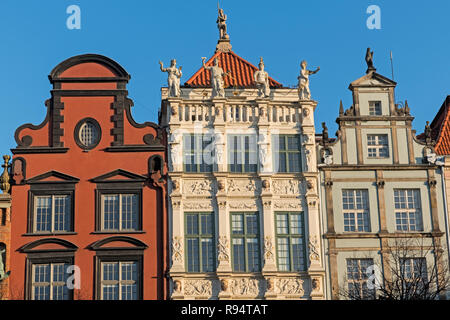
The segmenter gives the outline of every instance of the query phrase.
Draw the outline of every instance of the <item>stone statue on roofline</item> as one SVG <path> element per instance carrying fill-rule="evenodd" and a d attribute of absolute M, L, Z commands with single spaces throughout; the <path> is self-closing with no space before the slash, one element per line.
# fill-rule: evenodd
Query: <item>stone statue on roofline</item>
<path fill-rule="evenodd" d="M 220 38 L 218 39 L 223 40 L 227 40 L 229 39 L 229 35 L 227 33 L 227 25 L 226 23 L 227 19 L 227 15 L 225 14 L 224 13 L 223 9 L 219 8 L 218 9 L 218 17 L 216 22 L 219 30 Z"/>
<path fill-rule="evenodd" d="M 366 73 L 375 72 L 376 70 L 376 69 L 373 64 L 373 56 L 374 52 L 369 48 L 367 48 L 366 55 L 365 59 L 367 64 L 368 68 L 366 72 Z"/>
<path fill-rule="evenodd" d="M 259 66 L 259 70 L 255 71 L 254 76 L 255 83 L 258 90 L 258 97 L 268 97 L 270 94 L 269 77 L 268 73 L 264 70 L 264 64 L 263 59 L 261 56 Z"/>
<path fill-rule="evenodd" d="M 223 71 L 223 70 L 219 65 L 219 58 L 215 58 L 213 66 L 206 66 L 205 62 L 206 58 L 202 56 L 202 62 L 203 68 L 210 71 L 211 78 L 212 94 L 212 98 L 216 97 L 220 97 L 224 98 L 225 96 L 224 83 L 223 77 L 227 75 L 228 75 L 228 73 Z"/>
<path fill-rule="evenodd" d="M 164 68 L 163 64 L 160 60 L 159 62 L 161 71 L 163 72 L 167 72 L 168 74 L 168 79 L 167 79 L 169 91 L 169 97 L 179 97 L 181 92 L 180 87 L 180 79 L 182 75 L 182 69 L 181 65 L 177 70 L 176 64 L 176 60 L 172 58 L 171 62 L 171 66 L 167 68 Z"/>
<path fill-rule="evenodd" d="M 309 87 L 309 75 L 311 75 L 316 73 L 320 70 L 320 66 L 315 71 L 307 70 L 307 63 L 304 59 L 301 63 L 301 67 L 300 74 L 298 78 L 299 84 L 298 82 L 298 87 L 299 99 L 302 100 L 309 100 L 311 99 L 311 95 Z"/>

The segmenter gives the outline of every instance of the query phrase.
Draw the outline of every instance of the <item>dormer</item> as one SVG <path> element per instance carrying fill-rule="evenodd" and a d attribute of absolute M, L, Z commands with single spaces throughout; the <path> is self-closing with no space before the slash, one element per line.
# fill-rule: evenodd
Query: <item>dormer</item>
<path fill-rule="evenodd" d="M 349 86 L 349 90 L 352 90 L 353 98 L 354 115 L 364 117 L 368 116 L 372 117 L 389 116 L 397 115 L 396 113 L 394 99 L 394 90 L 397 82 L 395 82 L 373 71 L 352 82 Z"/>

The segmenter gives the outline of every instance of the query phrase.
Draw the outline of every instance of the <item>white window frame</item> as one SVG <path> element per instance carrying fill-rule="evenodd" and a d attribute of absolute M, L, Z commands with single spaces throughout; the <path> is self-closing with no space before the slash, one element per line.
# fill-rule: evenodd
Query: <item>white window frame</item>
<path fill-rule="evenodd" d="M 63 287 L 67 285 L 66 281 L 59 282 L 55 282 L 53 281 L 54 271 L 54 267 L 57 266 L 63 265 L 64 266 L 68 264 L 66 263 L 35 263 L 37 264 L 32 264 L 32 268 L 31 295 L 32 300 L 36 300 L 35 292 L 35 288 L 38 287 L 45 287 L 49 286 L 50 287 L 49 291 L 49 300 L 53 300 L 53 288 L 58 286 L 59 287 Z M 49 278 L 50 282 L 35 282 L 36 267 L 38 267 L 39 266 L 49 266 L 50 270 L 50 274 Z M 68 293 L 69 297 L 69 301 L 70 299 L 70 293 Z M 64 270 L 65 273 L 68 270 Z"/>
<path fill-rule="evenodd" d="M 100 197 L 101 205 L 101 231 L 113 231 L 117 232 L 132 231 L 141 231 L 140 220 L 140 193 L 102 193 Z M 109 229 L 105 228 L 105 208 L 104 203 L 105 196 L 119 196 L 119 203 L 118 207 L 119 209 L 119 214 L 118 229 Z M 134 215 L 136 219 L 136 228 L 126 229 L 122 228 L 123 215 L 122 206 L 122 202 L 123 196 L 136 196 L 136 214 Z"/>
<path fill-rule="evenodd" d="M 366 189 L 342 189 L 342 215 L 344 223 L 344 232 L 371 232 L 370 206 L 368 190 Z M 351 193 L 351 199 L 353 200 L 354 208 L 352 209 L 344 209 L 344 192 Z M 354 215 L 352 220 L 356 230 L 345 230 L 346 225 L 345 224 L 345 219 L 346 221 L 345 214 L 352 214 Z M 364 205 L 364 199 L 367 207 L 362 209 L 357 209 L 357 200 L 362 199 Z M 358 215 L 363 215 L 363 220 L 362 225 L 359 224 Z M 367 222 L 368 229 L 364 231 L 365 222 Z M 361 192 L 361 196 L 359 199 L 356 192 Z M 358 230 L 361 226 L 363 230 Z"/>
<path fill-rule="evenodd" d="M 62 233 L 71 232 L 72 226 L 72 204 L 73 198 L 72 200 L 72 195 L 66 194 L 48 194 L 46 195 L 33 195 L 34 206 L 33 209 L 33 233 Z M 50 230 L 41 231 L 37 231 L 37 204 L 38 198 L 48 198 L 51 197 L 51 226 Z M 69 204 L 68 211 L 69 217 L 64 230 L 55 230 L 55 197 L 68 197 Z M 64 213 L 65 216 L 68 213 Z"/>
<path fill-rule="evenodd" d="M 371 265 L 373 265 L 373 259 L 371 258 L 350 258 L 346 259 L 346 273 L 347 287 L 350 294 L 350 284 L 352 284 L 358 286 L 360 294 L 362 299 L 366 299 L 371 297 L 366 297 L 362 294 L 364 294 L 363 286 L 368 283 L 369 279 L 369 277 L 366 273 L 367 270 L 363 270 L 361 266 L 361 262 L 365 260 L 370 261 L 370 263 L 367 267 Z M 349 261 L 357 261 L 357 265 L 358 269 L 359 277 L 358 279 L 350 279 L 349 276 L 349 269 L 348 271 L 349 265 Z M 375 290 L 367 288 L 369 289 L 366 289 L 370 292 L 371 290 L 373 294 L 375 294 Z"/>
<path fill-rule="evenodd" d="M 374 116 L 381 116 L 382 114 L 382 105 L 381 101 L 369 101 L 369 115 Z M 378 107 L 380 108 L 377 108 Z M 377 112 L 378 111 L 380 112 Z"/>
<path fill-rule="evenodd" d="M 368 134 L 367 137 L 367 154 L 368 158 L 382 158 L 384 159 L 389 158 L 389 140 L 388 142 L 389 136 L 386 134 Z M 372 137 L 375 137 L 375 141 L 374 139 L 375 144 L 369 144 L 369 139 L 370 141 Z M 386 155 L 381 156 L 382 150 L 386 150 Z M 385 138 L 385 144 L 382 144 L 381 137 Z M 375 155 L 371 154 L 375 153 Z"/>
<path fill-rule="evenodd" d="M 118 285 L 118 300 L 122 300 L 122 285 L 131 285 L 136 284 L 137 290 L 137 300 L 141 299 L 140 294 L 140 287 L 141 283 L 140 271 L 141 273 L 140 267 L 140 263 L 135 260 L 123 260 L 118 261 L 101 261 L 100 266 L 101 270 L 100 275 L 101 279 L 100 280 L 100 294 L 101 300 L 104 300 L 104 285 Z M 104 280 L 104 264 L 118 264 L 118 270 L 119 280 Z M 136 280 L 123 280 L 122 269 L 122 264 L 136 264 Z"/>
<path fill-rule="evenodd" d="M 423 220 L 421 204 L 421 196 L 420 189 L 394 189 L 394 210 L 396 225 L 396 232 L 418 232 L 423 231 Z M 406 230 L 401 229 L 400 231 L 398 228 L 399 224 L 397 215 L 402 213 L 406 213 L 407 215 L 406 220 L 407 218 L 407 223 L 408 229 Z M 404 192 L 405 202 L 405 208 L 396 208 L 396 192 Z M 408 191 L 412 191 L 413 193 L 412 197 L 414 201 L 413 204 L 414 204 L 413 208 L 408 208 L 410 203 L 408 197 Z M 413 225 L 415 230 L 411 230 L 412 225 L 410 215 L 415 214 L 414 220 L 417 222 Z M 399 225 L 404 225 L 403 223 Z"/>
<path fill-rule="evenodd" d="M 79 130 L 79 139 L 82 144 L 86 147 L 88 148 L 96 144 L 98 140 L 99 133 L 95 124 L 88 120 L 84 122 L 81 126 Z M 83 136 L 83 131 L 88 125 L 89 127 L 89 131 L 86 137 L 89 138 L 85 140 Z M 90 140 L 88 144 L 86 140 Z"/>

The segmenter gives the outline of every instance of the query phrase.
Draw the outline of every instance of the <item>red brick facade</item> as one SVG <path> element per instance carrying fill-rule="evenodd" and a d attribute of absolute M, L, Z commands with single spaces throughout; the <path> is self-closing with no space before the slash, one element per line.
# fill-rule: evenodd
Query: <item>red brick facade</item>
<path fill-rule="evenodd" d="M 46 101 L 47 115 L 43 123 L 37 126 L 26 124 L 17 129 L 15 135 L 17 146 L 13 151 L 12 174 L 12 204 L 14 213 L 12 218 L 10 294 L 12 299 L 64 298 L 73 299 L 105 299 L 109 298 L 148 299 L 165 299 L 168 281 L 163 277 L 166 266 L 166 232 L 167 228 L 165 194 L 165 137 L 162 130 L 154 123 L 137 124 L 130 115 L 133 102 L 127 96 L 126 86 L 131 76 L 119 65 L 107 57 L 89 54 L 73 57 L 59 64 L 48 76 L 52 85 L 51 98 Z M 56 279 L 62 265 L 66 270 L 71 264 L 80 268 L 80 289 L 69 290 L 54 287 L 62 286 Z M 54 277 L 50 284 L 45 279 L 46 274 Z"/>

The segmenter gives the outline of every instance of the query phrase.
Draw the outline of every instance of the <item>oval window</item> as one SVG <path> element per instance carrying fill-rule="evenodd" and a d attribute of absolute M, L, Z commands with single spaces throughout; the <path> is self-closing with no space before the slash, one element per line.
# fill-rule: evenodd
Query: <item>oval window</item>
<path fill-rule="evenodd" d="M 86 149 L 91 149 L 98 145 L 100 141 L 101 137 L 101 130 L 99 125 L 97 121 L 88 117 L 87 119 L 84 119 L 77 124 L 75 131 L 75 139 L 77 143 L 81 148 Z"/>

